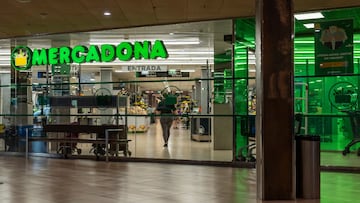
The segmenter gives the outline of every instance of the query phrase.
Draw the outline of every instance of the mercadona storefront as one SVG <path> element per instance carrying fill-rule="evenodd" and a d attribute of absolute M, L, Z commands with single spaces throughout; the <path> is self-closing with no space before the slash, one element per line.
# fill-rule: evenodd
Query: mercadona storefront
<path fill-rule="evenodd" d="M 3 63 L 1 67 L 1 121 L 3 128 L 0 150 L 5 154 L 21 153 L 31 155 L 42 154 L 77 158 L 104 159 L 134 159 L 219 162 L 226 163 L 253 163 L 256 159 L 255 150 L 246 146 L 253 144 L 255 132 L 256 98 L 255 73 L 255 20 L 250 18 L 136 28 L 11 39 L 1 41 Z M 345 158 L 355 158 L 357 147 L 345 148 L 354 137 L 349 114 L 345 112 L 358 110 L 359 56 L 359 42 L 358 23 L 345 14 L 358 8 L 322 11 L 323 19 L 296 20 L 294 47 L 295 80 L 294 87 L 294 112 L 303 114 L 301 133 L 320 135 L 323 165 L 346 165 Z M 154 110 L 162 96 L 174 103 L 177 109 L 168 147 L 164 149 L 159 117 Z M 304 24 L 312 24 L 315 28 L 306 28 Z"/>

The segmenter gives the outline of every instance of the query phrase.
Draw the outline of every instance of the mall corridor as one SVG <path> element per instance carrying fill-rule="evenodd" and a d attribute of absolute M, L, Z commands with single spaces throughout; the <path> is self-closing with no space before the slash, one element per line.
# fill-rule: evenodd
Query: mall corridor
<path fill-rule="evenodd" d="M 22 157 L 0 156 L 0 203 L 73 203 L 88 203 L 92 202 L 111 203 L 119 202 L 124 203 L 155 203 L 170 202 L 175 203 L 179 202 L 190 203 L 235 203 L 262 202 L 256 199 L 256 174 L 254 169 L 174 164 L 166 164 L 131 162 L 107 162 L 87 160 L 72 160 L 32 157 L 28 160 Z M 358 198 L 357 192 L 360 186 L 360 174 L 321 172 L 321 200 L 313 200 L 281 201 L 282 202 L 321 202 L 332 203 L 355 202 Z"/>

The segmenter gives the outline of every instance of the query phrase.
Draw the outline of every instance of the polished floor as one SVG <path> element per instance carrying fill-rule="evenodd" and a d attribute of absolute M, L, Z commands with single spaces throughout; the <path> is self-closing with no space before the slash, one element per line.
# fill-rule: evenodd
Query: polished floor
<path fill-rule="evenodd" d="M 215 161 L 225 161 L 232 162 L 232 150 L 213 150 L 213 142 L 200 142 L 191 140 L 191 134 L 190 130 L 185 128 L 184 125 L 179 125 L 177 129 L 172 128 L 168 147 L 163 147 L 164 142 L 162 136 L 162 129 L 158 119 L 156 123 L 149 125 L 149 129 L 144 133 L 128 133 L 128 139 L 130 139 L 129 145 L 129 149 L 132 153 L 131 157 L 142 158 L 169 159 L 188 160 Z M 82 155 L 94 155 L 90 151 L 92 147 L 90 143 L 78 143 L 76 147 L 82 149 Z M 48 151 L 55 154 L 58 147 L 56 143 L 48 144 Z M 88 139 L 95 138 L 95 135 L 84 134 L 80 134 L 80 138 Z M 3 140 L 0 139 L 0 151 L 4 151 L 4 145 Z M 63 136 L 63 133 L 52 133 L 53 136 Z"/>
<path fill-rule="evenodd" d="M 256 175 L 254 169 L 247 169 L 227 167 L 197 166 L 193 165 L 125 162 L 106 162 L 89 160 L 53 159 L 37 157 L 32 157 L 27 160 L 22 157 L 0 156 L 0 203 L 88 203 L 92 202 L 111 203 L 119 202 L 124 203 L 160 203 L 164 202 L 181 203 L 257 203 L 264 202 L 256 198 Z M 320 202 L 333 203 L 358 202 L 358 191 L 360 187 L 360 174 L 321 172 L 321 200 L 272 201 L 269 202 L 301 202 L 305 203 Z"/>
<path fill-rule="evenodd" d="M 232 161 L 232 149 L 224 150 L 213 150 L 213 142 L 202 142 L 191 140 L 191 132 L 182 125 L 179 124 L 177 129 L 172 128 L 171 131 L 169 141 L 169 146 L 165 148 L 163 146 L 164 142 L 162 136 L 162 131 L 160 123 L 156 121 L 156 123 L 150 125 L 150 127 L 146 133 L 141 133 L 129 134 L 128 137 L 133 141 L 129 143 L 130 150 L 134 151 L 134 156 L 144 158 L 177 159 L 194 160 L 217 161 Z"/>

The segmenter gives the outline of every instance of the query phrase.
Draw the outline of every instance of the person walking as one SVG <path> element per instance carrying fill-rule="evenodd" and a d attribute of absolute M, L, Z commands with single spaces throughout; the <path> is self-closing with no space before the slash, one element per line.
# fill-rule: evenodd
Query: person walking
<path fill-rule="evenodd" d="M 168 142 L 170 135 L 170 130 L 174 119 L 173 116 L 176 110 L 176 108 L 174 104 L 166 104 L 165 99 L 162 99 L 159 103 L 156 109 L 157 113 L 161 115 L 160 117 L 160 121 L 162 129 L 162 134 L 164 142 L 164 147 L 166 147 L 168 146 Z"/>

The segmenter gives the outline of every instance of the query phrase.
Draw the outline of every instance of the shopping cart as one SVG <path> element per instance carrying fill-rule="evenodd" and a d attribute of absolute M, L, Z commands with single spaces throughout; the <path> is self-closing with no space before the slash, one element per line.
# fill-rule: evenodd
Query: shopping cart
<path fill-rule="evenodd" d="M 350 148 L 357 143 L 360 142 L 360 133 L 359 129 L 360 125 L 360 111 L 342 111 L 349 115 L 351 127 L 353 135 L 353 139 L 346 145 L 344 151 L 343 149 L 342 153 L 344 156 L 349 153 L 350 153 Z M 358 148 L 357 153 L 358 156 L 360 156 L 360 148 Z"/>
<path fill-rule="evenodd" d="M 239 149 L 239 155 L 236 159 L 243 162 L 256 162 L 256 152 L 253 152 L 256 150 L 255 129 L 255 115 L 251 115 L 246 119 L 242 120 L 242 128 L 243 130 L 242 134 L 248 137 L 248 145 L 244 146 Z M 302 126 L 303 114 L 295 114 L 294 119 L 295 123 L 294 124 L 294 129 L 295 135 L 299 135 L 301 134 Z"/>
<path fill-rule="evenodd" d="M 16 126 L 12 125 L 5 127 L 3 138 L 4 136 L 5 146 L 5 151 L 12 152 L 16 152 L 18 150 L 19 140 L 19 136 L 17 134 L 16 130 Z"/>
<path fill-rule="evenodd" d="M 66 158 L 70 155 L 76 152 L 79 156 L 82 152 L 82 150 L 81 149 L 77 147 L 77 142 L 71 142 L 71 139 L 78 139 L 79 137 L 79 133 L 77 132 L 71 132 L 71 130 L 70 128 L 69 132 L 65 133 L 64 139 L 69 139 L 69 142 L 61 142 L 57 151 L 58 154 L 61 154 Z M 78 122 L 74 122 L 70 124 L 75 126 L 80 124 Z"/>
<path fill-rule="evenodd" d="M 116 126 L 112 125 L 103 125 L 103 130 L 99 133 L 97 133 L 97 137 L 96 140 L 100 141 L 104 141 L 105 139 L 105 134 L 106 129 L 121 129 L 120 131 L 116 130 L 117 131 L 111 131 L 111 130 L 108 132 L 109 146 L 105 146 L 107 145 L 103 144 L 96 143 L 92 144 L 92 148 L 90 149 L 90 153 L 94 153 L 98 161 L 100 158 L 100 156 L 104 156 L 106 153 L 106 147 L 108 147 L 109 154 L 112 156 L 117 156 L 118 152 L 122 151 L 125 157 L 129 156 L 130 157 L 132 153 L 129 149 L 128 142 L 132 141 L 127 138 L 127 133 L 125 130 L 125 126 L 123 125 Z"/>
<path fill-rule="evenodd" d="M 243 119 L 241 123 L 242 127 L 242 133 L 243 135 L 248 137 L 248 143 L 247 145 L 240 148 L 239 148 L 238 152 L 239 156 L 238 155 L 237 160 L 244 162 L 256 162 L 256 155 L 254 152 L 255 148 L 256 150 L 255 131 L 255 115 L 249 115 L 247 118 Z"/>

